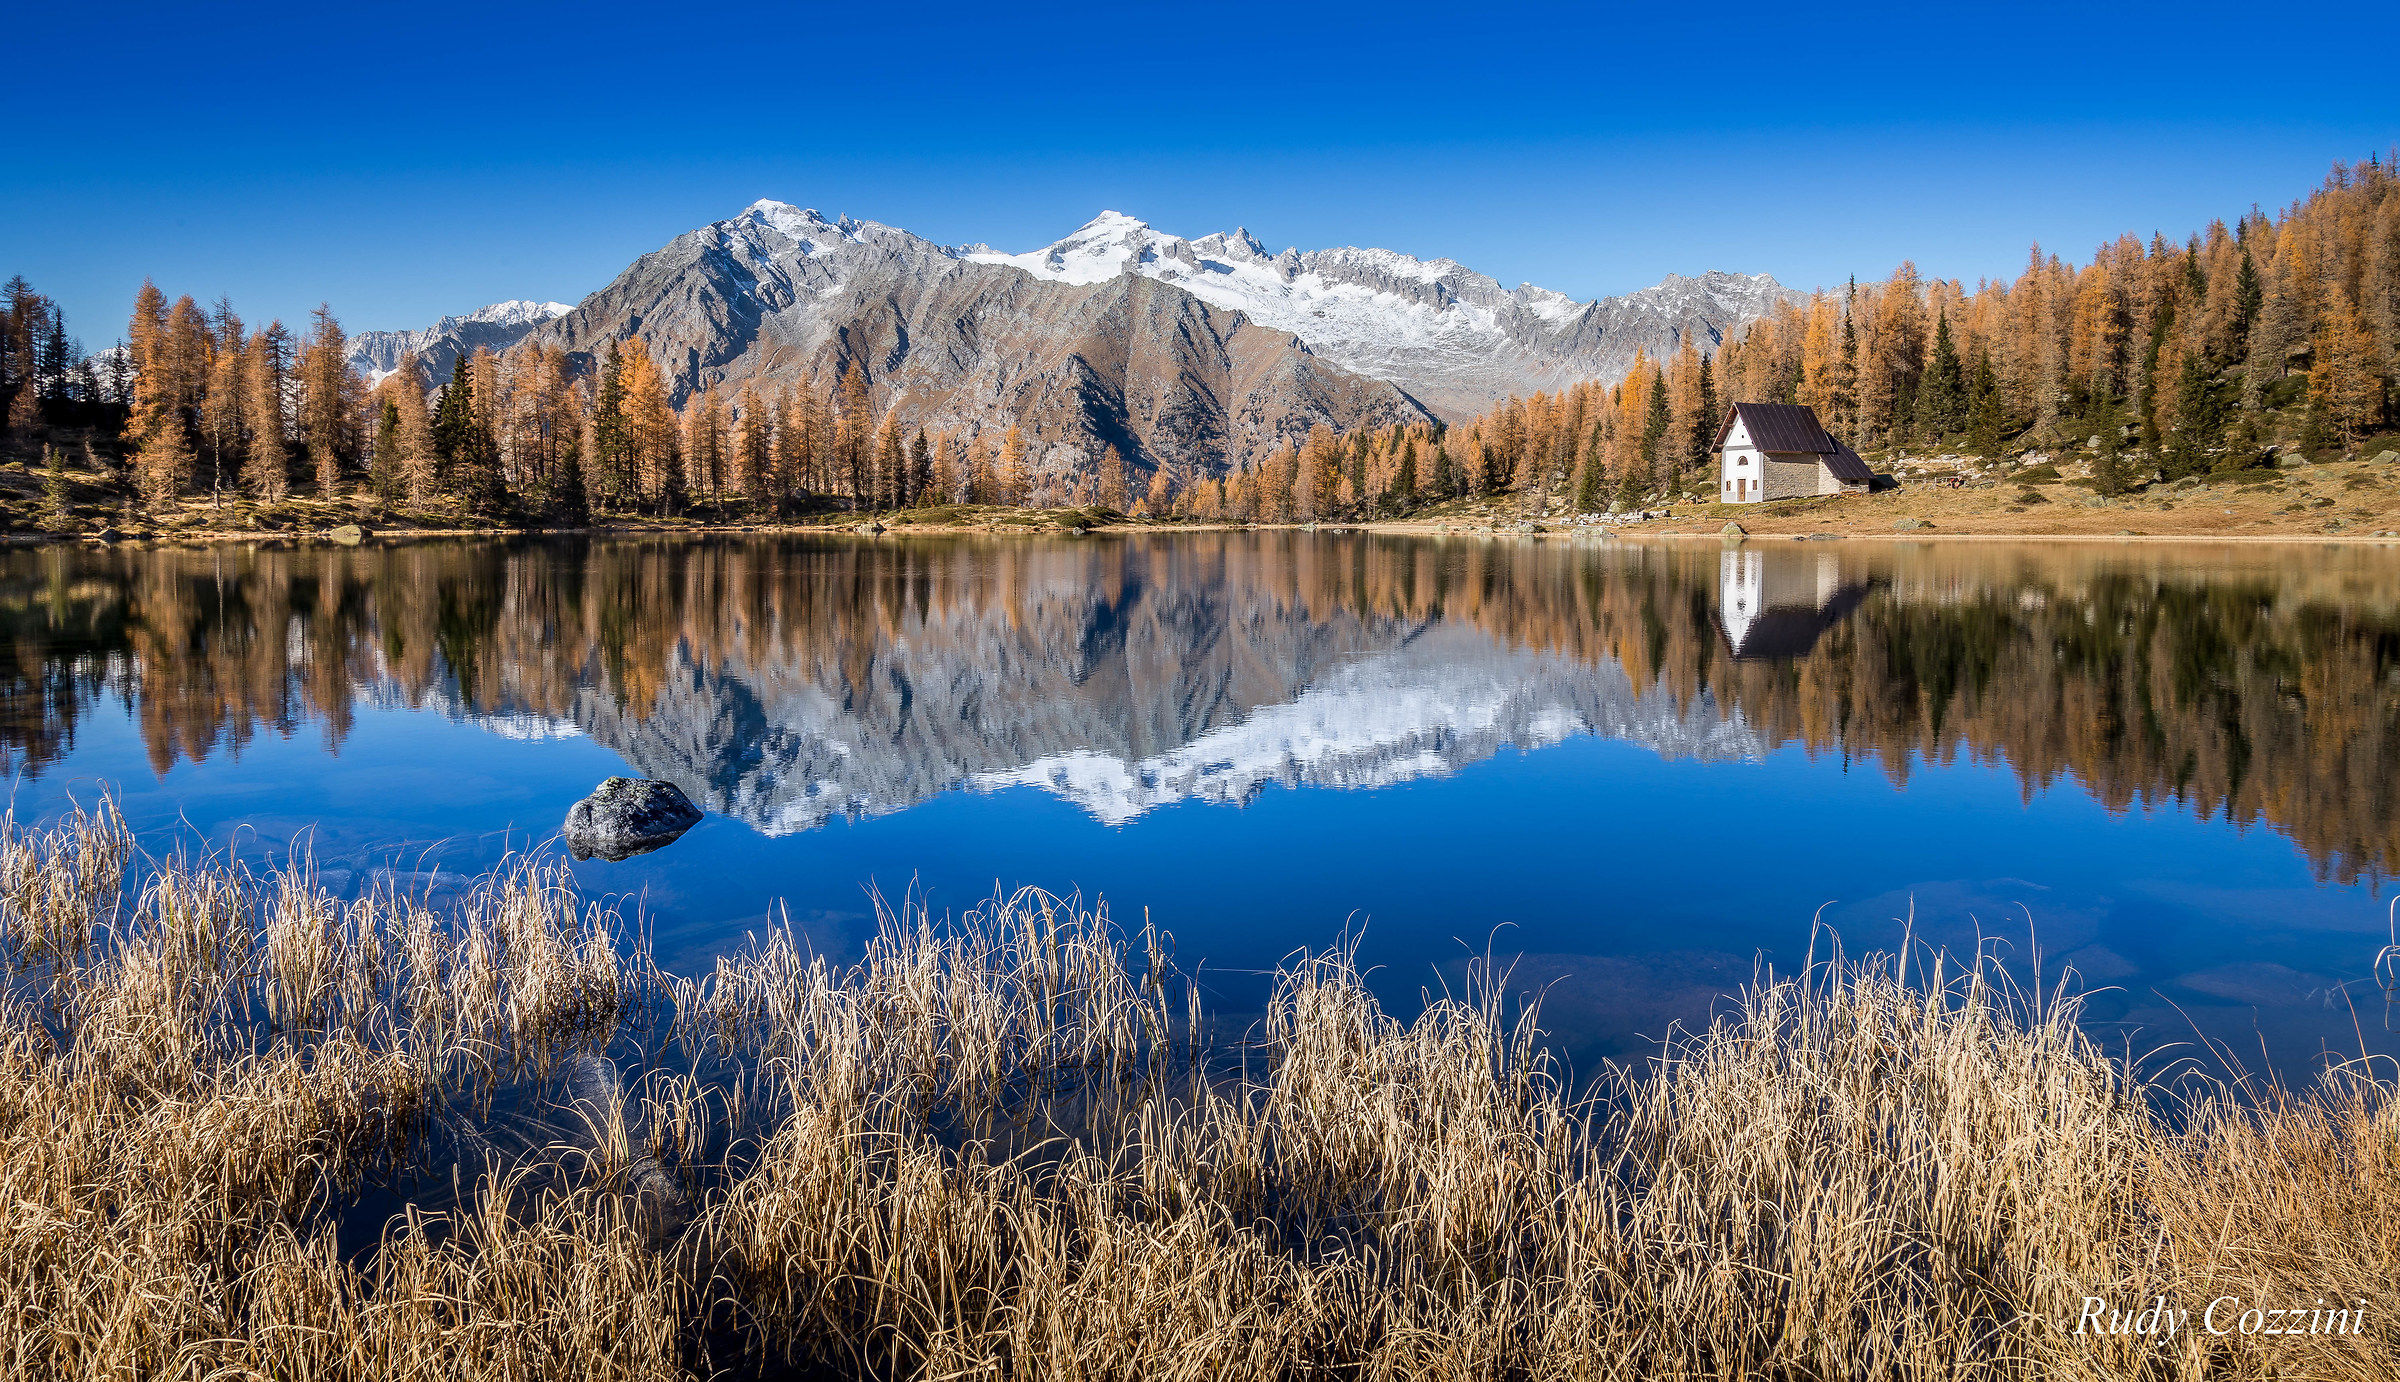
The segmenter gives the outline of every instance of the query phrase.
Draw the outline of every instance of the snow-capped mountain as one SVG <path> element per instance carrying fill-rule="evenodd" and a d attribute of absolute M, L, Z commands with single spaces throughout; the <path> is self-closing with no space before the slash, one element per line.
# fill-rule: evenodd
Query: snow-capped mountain
<path fill-rule="evenodd" d="M 1446 416 L 1473 415 L 1510 394 L 1623 376 L 1640 350 L 1656 359 L 1691 335 L 1710 350 L 1791 295 L 1769 276 L 1711 272 L 1695 279 L 1677 275 L 1636 293 L 1584 302 L 1528 283 L 1511 289 L 1450 259 L 1423 260 L 1389 250 L 1351 247 L 1274 253 L 1245 228 L 1186 241 L 1116 211 L 1106 211 L 1068 236 L 1043 249 L 1012 255 L 978 244 L 958 248 L 971 261 L 1011 265 L 1048 280 L 1092 285 L 1131 273 L 1174 284 L 1202 299 L 1298 337 L 1320 356 L 1359 374 L 1392 382 Z"/>
<path fill-rule="evenodd" d="M 539 339 L 592 366 L 610 345 L 641 338 L 678 403 L 700 389 L 776 391 L 804 381 L 821 390 L 853 366 L 866 378 L 877 405 L 912 423 L 970 433 L 1021 425 L 1034 444 L 1036 475 L 1084 472 L 1108 445 L 1124 453 L 1136 477 L 1169 464 L 1215 473 L 1328 425 L 1337 430 L 1476 415 L 1509 395 L 1622 377 L 1640 352 L 1663 357 L 1688 338 L 1713 349 L 1790 294 L 1767 276 L 1710 273 L 1586 303 L 1531 284 L 1509 288 L 1450 259 L 1425 260 L 1376 248 L 1271 251 L 1246 229 L 1186 240 L 1109 211 L 1052 245 L 1023 254 L 938 243 L 900 228 L 762 199 L 736 215 L 679 235 L 578 304 L 506 302 L 414 332 L 369 332 L 356 339 L 352 360 L 378 380 L 416 351 L 432 386 L 463 352 Z"/>
<path fill-rule="evenodd" d="M 408 354 L 418 354 L 428 387 L 446 379 L 456 358 L 482 347 L 503 352 L 532 330 L 573 310 L 571 304 L 514 300 L 489 305 L 463 315 L 445 316 L 431 326 L 416 330 L 363 332 L 351 340 L 349 359 L 374 384 L 393 373 Z"/>
<path fill-rule="evenodd" d="M 1366 378 L 1313 354 L 1299 339 L 1156 280 L 1129 274 L 1089 284 L 1048 280 L 971 257 L 896 227 L 761 200 L 737 215 L 688 232 L 643 257 L 565 316 L 537 329 L 537 338 L 587 362 L 638 335 L 678 402 L 700 389 L 776 391 L 807 380 L 822 389 L 856 366 L 873 392 L 875 405 L 913 423 L 972 434 L 1021 425 L 1034 445 L 1037 475 L 1085 472 L 1113 445 L 1139 477 L 1160 465 L 1191 465 L 1208 474 L 1303 436 L 1318 422 L 1340 431 L 1427 419 L 1424 409 L 1393 384 Z"/>

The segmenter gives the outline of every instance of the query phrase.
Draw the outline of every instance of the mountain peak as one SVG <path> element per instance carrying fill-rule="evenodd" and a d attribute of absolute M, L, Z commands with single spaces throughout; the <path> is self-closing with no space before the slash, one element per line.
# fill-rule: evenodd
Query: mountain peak
<path fill-rule="evenodd" d="M 847 217 L 839 224 L 829 221 L 816 209 L 799 207 L 786 202 L 761 198 L 724 225 L 745 224 L 769 229 L 793 239 L 803 239 L 816 235 L 848 233 L 851 227 Z"/>
<path fill-rule="evenodd" d="M 1191 247 L 1196 253 L 1206 256 L 1222 256 L 1231 260 L 1245 262 L 1266 262 L 1274 257 L 1265 244 L 1244 227 L 1237 227 L 1233 231 L 1216 233 L 1191 242 Z"/>
<path fill-rule="evenodd" d="M 981 244 L 962 247 L 963 256 L 976 262 L 1011 264 L 1043 278 L 1078 285 L 1103 283 L 1157 256 L 1160 245 L 1181 243 L 1157 233 L 1144 221 L 1114 210 L 1104 210 L 1065 237 L 1042 249 L 1014 255 L 991 250 Z"/>
<path fill-rule="evenodd" d="M 572 304 L 523 300 L 509 300 L 484 306 L 462 316 L 445 318 L 444 322 L 497 324 L 507 326 L 540 324 L 564 315 L 574 309 Z"/>

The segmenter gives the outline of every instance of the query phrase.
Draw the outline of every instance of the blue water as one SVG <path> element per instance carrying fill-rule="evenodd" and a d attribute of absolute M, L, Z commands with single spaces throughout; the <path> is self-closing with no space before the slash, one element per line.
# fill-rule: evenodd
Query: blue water
<path fill-rule="evenodd" d="M 1641 1056 L 1675 1023 L 1698 1024 L 1762 964 L 1789 969 L 1835 934 L 1848 949 L 1991 944 L 2091 988 L 2094 1029 L 2162 1062 L 2200 1034 L 2291 1075 L 2329 1054 L 2394 1048 L 2372 963 L 2385 938 L 2398 614 L 2380 602 L 2400 564 L 2369 550 L 2278 566 L 2270 552 L 1787 545 L 1745 569 L 1707 549 L 1204 534 L 1101 542 L 755 542 L 11 553 L 1 571 L 16 653 L 6 719 L 20 820 L 109 790 L 148 849 L 203 848 L 270 863 L 304 845 L 337 890 L 367 887 L 382 869 L 433 892 L 551 838 L 568 806 L 612 773 L 667 776 L 711 810 L 701 826 L 655 854 L 573 866 L 586 888 L 642 912 L 662 963 L 687 971 L 783 916 L 833 956 L 854 955 L 881 902 L 955 912 L 1022 885 L 1104 901 L 1122 924 L 1155 921 L 1223 1013 L 1255 1012 L 1276 964 L 1353 936 L 1385 999 L 1403 1012 L 1487 951 L 1504 958 L 1576 1062 Z M 1949 647 L 1963 626 L 2000 671 L 1936 720 L 1923 679 L 1884 675 L 1900 650 Z M 2051 761 L 2091 720 L 2095 679 L 2146 703 L 2130 743 Z M 2050 659 L 2078 629 L 2173 605 L 2176 615 L 2081 667 Z M 1778 641 L 1727 615 L 1738 603 L 1787 622 Z M 2230 741 L 2234 788 L 2211 788 L 2207 760 Z M 2327 792 L 2319 759 L 2352 778 Z"/>

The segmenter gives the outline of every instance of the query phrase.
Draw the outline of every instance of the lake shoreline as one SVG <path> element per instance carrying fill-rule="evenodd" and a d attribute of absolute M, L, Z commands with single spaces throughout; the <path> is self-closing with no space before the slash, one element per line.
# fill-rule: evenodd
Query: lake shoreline
<path fill-rule="evenodd" d="M 1811 525 L 1728 534 L 1687 526 L 1693 519 L 1654 520 L 1652 524 L 1559 524 L 1553 521 L 1468 523 L 1408 519 L 1315 523 L 1139 522 L 1098 523 L 1084 528 L 1017 522 L 882 525 L 872 515 L 830 523 L 656 525 L 637 523 L 558 527 L 492 526 L 371 528 L 363 542 L 540 537 L 686 538 L 806 536 L 880 538 L 941 537 L 1043 538 L 1244 532 L 1573 541 L 1771 542 L 1828 540 L 1882 542 L 2277 544 L 2400 546 L 2400 534 L 2280 530 L 2264 532 L 2097 530 L 1963 531 L 1935 526 L 1898 530 Z M 0 533 L 0 544 L 23 546 L 77 544 L 300 543 L 348 546 L 321 530 L 193 529 L 104 535 L 99 533 Z"/>
<path fill-rule="evenodd" d="M 313 542 L 353 525 L 372 540 L 555 535 L 626 537 L 790 535 L 1060 536 L 1087 533 L 1302 531 L 1417 536 L 1674 538 L 1720 540 L 1730 524 L 1752 539 L 1835 537 L 1884 540 L 2281 542 L 2400 543 L 2400 467 L 2368 459 L 2341 459 L 2263 471 L 2163 482 L 2107 497 L 2080 482 L 2055 479 L 1973 479 L 1958 485 L 1919 481 L 1864 494 L 1816 496 L 1760 504 L 1668 503 L 1638 522 L 1559 512 L 1560 496 L 1506 492 L 1448 499 L 1400 516 L 1254 522 L 1201 517 L 1156 519 L 1093 507 L 1040 508 L 955 503 L 891 511 L 820 511 L 783 519 L 709 517 L 667 518 L 622 514 L 572 527 L 458 520 L 445 504 L 391 508 L 362 495 L 294 497 L 265 506 L 241 497 L 185 503 L 160 516 L 71 505 L 63 520 L 37 526 L 30 512 L 8 514 L 4 543 L 63 541 Z"/>

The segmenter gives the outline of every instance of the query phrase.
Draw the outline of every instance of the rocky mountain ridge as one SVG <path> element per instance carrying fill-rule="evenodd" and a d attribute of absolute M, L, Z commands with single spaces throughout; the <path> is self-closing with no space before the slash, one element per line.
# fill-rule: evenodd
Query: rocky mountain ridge
<path fill-rule="evenodd" d="M 417 354 L 429 387 L 447 378 L 457 357 L 483 347 L 503 352 L 538 327 L 574 309 L 569 304 L 512 300 L 486 306 L 465 314 L 445 316 L 431 326 L 415 330 L 362 332 L 351 339 L 348 360 L 374 384 L 394 373 L 409 353 Z"/>
<path fill-rule="evenodd" d="M 1130 272 L 1174 284 L 1201 298 L 1297 336 L 1327 360 L 1370 378 L 1391 381 L 1451 421 L 1473 416 L 1511 394 L 1556 389 L 1586 379 L 1621 379 L 1641 351 L 1654 359 L 1674 351 L 1687 336 L 1709 351 L 1793 294 L 1768 276 L 1710 272 L 1695 279 L 1677 275 L 1634 293 L 1582 302 L 1528 283 L 1512 289 L 1451 259 L 1424 260 L 1384 249 L 1346 247 L 1272 252 L 1245 228 L 1190 240 L 1162 233 L 1134 218 L 1109 210 L 1053 245 L 1023 254 L 1005 254 L 981 245 L 961 246 L 960 253 L 974 261 L 1008 264 L 1057 282 L 1096 283 Z"/>
<path fill-rule="evenodd" d="M 417 331 L 361 335 L 352 357 L 372 378 L 388 374 L 412 350 L 435 381 L 459 353 L 538 340 L 594 364 L 611 344 L 640 337 L 662 369 L 677 404 L 702 389 L 824 387 L 852 367 L 868 380 L 877 405 L 916 424 L 972 434 L 1021 424 L 1034 442 L 1036 473 L 1081 473 L 1115 445 L 1139 476 L 1164 465 L 1212 473 L 1298 439 L 1319 422 L 1338 430 L 1473 416 L 1509 395 L 1622 377 L 1640 352 L 1658 358 L 1688 338 L 1712 349 L 1791 294 L 1765 275 L 1674 276 L 1640 292 L 1583 302 L 1527 283 L 1511 289 L 1454 261 L 1350 247 L 1274 252 L 1244 228 L 1187 241 L 1112 210 L 1044 249 L 1012 255 L 981 244 L 943 245 L 900 228 L 761 199 L 737 215 L 689 231 L 641 258 L 578 305 L 506 302 Z"/>
<path fill-rule="evenodd" d="M 1020 424 L 1036 444 L 1036 471 L 1058 474 L 1089 468 L 1105 445 L 1118 447 L 1138 475 L 1165 464 L 1212 472 L 1298 439 L 1319 422 L 1340 431 L 1420 420 L 1430 415 L 1400 388 L 1334 367 L 1293 337 L 1155 280 L 1129 274 L 1093 284 L 1064 283 L 978 260 L 898 228 L 761 200 L 737 216 L 686 233 L 639 260 L 572 311 L 527 335 L 587 360 L 638 334 L 680 400 L 701 389 L 777 388 L 807 380 L 822 388 L 854 366 L 870 384 L 876 406 L 918 425 L 971 433 Z"/>

